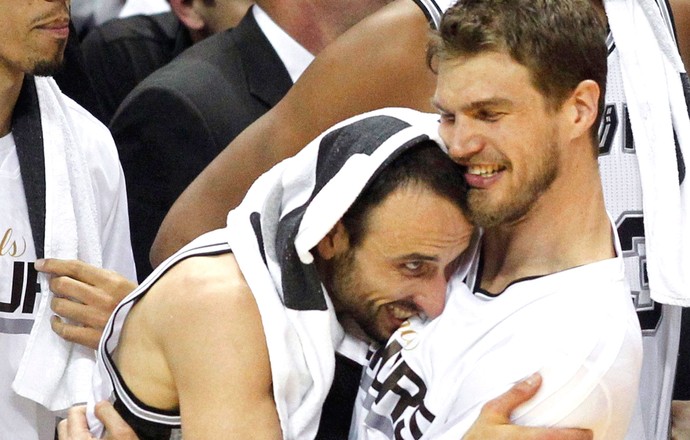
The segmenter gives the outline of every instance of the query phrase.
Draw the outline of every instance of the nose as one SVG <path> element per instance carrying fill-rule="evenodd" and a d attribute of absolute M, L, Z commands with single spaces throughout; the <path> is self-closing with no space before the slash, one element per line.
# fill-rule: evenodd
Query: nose
<path fill-rule="evenodd" d="M 475 125 L 478 123 L 465 116 L 456 116 L 456 119 L 451 123 L 442 124 L 439 130 L 440 135 L 447 147 L 449 154 L 455 161 L 460 163 L 476 154 L 484 148 L 485 143 L 482 136 Z"/>
<path fill-rule="evenodd" d="M 440 272 L 440 275 L 435 277 L 421 287 L 419 294 L 415 296 L 413 300 L 417 308 L 423 312 L 428 317 L 432 319 L 438 317 L 442 312 L 445 306 L 445 302 L 448 283 L 444 274 Z"/>

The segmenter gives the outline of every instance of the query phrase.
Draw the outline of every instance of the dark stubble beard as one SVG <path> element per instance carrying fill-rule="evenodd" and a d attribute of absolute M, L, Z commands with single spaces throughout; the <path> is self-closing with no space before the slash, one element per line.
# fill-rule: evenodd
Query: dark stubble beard
<path fill-rule="evenodd" d="M 527 182 L 513 194 L 511 199 L 498 206 L 493 206 L 487 198 L 486 190 L 469 188 L 463 201 L 463 206 L 466 214 L 472 224 L 487 229 L 516 222 L 527 214 L 537 200 L 551 185 L 558 175 L 558 167 L 560 156 L 556 143 L 551 141 L 548 149 L 539 158 L 536 164 L 536 172 L 533 178 Z"/>
<path fill-rule="evenodd" d="M 59 43 L 60 45 L 53 58 L 33 60 L 32 64 L 33 64 L 32 68 L 27 73 L 37 76 L 53 76 L 60 70 L 64 62 L 64 53 L 66 45 L 66 40 Z"/>
<path fill-rule="evenodd" d="M 381 334 L 376 324 L 376 316 L 371 314 L 366 304 L 359 300 L 356 294 L 360 287 L 356 270 L 356 263 L 355 250 L 351 248 L 343 255 L 335 257 L 332 262 L 329 277 L 328 288 L 329 294 L 336 307 L 336 311 L 338 315 L 345 315 L 353 320 L 364 332 L 368 337 L 381 343 L 385 343 L 389 336 Z"/>

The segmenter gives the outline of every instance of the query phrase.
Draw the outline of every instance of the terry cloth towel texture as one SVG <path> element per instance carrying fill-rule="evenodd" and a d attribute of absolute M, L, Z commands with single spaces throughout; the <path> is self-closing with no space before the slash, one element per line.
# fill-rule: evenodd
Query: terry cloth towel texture
<path fill-rule="evenodd" d="M 687 76 L 673 37 L 654 0 L 606 0 L 604 3 L 612 35 L 619 50 L 625 91 L 639 165 L 643 194 L 645 241 L 647 256 L 647 269 L 652 300 L 673 305 L 690 306 L 690 208 L 690 192 L 681 159 L 690 157 L 690 121 L 686 102 Z"/>
<path fill-rule="evenodd" d="M 74 128 L 60 90 L 52 79 L 36 77 L 35 84 L 38 98 L 44 143 L 46 191 L 44 254 L 46 258 L 79 259 L 95 266 L 102 267 L 102 252 L 98 230 L 99 216 L 85 157 L 74 141 Z M 67 342 L 53 332 L 50 325 L 51 312 L 49 306 L 53 295 L 49 288 L 47 275 L 38 274 L 42 294 L 36 318 L 13 385 L 15 392 L 40 404 L 53 411 L 66 409 L 75 404 L 85 402 L 89 394 L 91 376 L 94 364 L 93 350 Z"/>
<path fill-rule="evenodd" d="M 392 160 L 405 150 L 423 140 L 431 139 L 442 145 L 438 133 L 438 115 L 421 113 L 410 109 L 388 108 L 353 117 L 333 127 L 313 141 L 298 154 L 280 163 L 259 178 L 250 189 L 242 203 L 227 216 L 228 241 L 258 304 L 266 336 L 273 378 L 274 396 L 284 438 L 299 440 L 313 438 L 317 431 L 322 406 L 333 380 L 335 360 L 333 355 L 334 349 L 351 358 L 366 353 L 366 344 L 356 346 L 344 333 L 336 319 L 332 304 L 318 278 L 311 251 L 339 220 L 370 181 Z M 362 352 L 353 353 L 349 348 L 355 347 Z"/>

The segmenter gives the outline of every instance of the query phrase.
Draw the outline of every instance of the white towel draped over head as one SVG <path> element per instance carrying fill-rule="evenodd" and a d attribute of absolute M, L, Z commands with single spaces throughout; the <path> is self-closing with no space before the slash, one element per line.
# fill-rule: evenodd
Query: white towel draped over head
<path fill-rule="evenodd" d="M 652 299 L 662 303 L 685 306 L 690 306 L 690 191 L 687 177 L 680 183 L 685 174 L 685 168 L 681 161 L 690 159 L 690 121 L 686 102 L 687 76 L 672 35 L 654 0 L 604 0 L 605 7 L 611 32 L 619 52 L 624 87 L 632 128 L 642 184 L 647 268 Z"/>
<path fill-rule="evenodd" d="M 45 258 L 79 259 L 95 266 L 102 267 L 102 251 L 98 226 L 100 222 L 88 166 L 81 149 L 74 144 L 74 128 L 62 95 L 53 79 L 37 77 L 35 81 L 38 97 L 43 134 L 46 170 Z M 50 303 L 53 294 L 49 291 L 48 278 L 39 272 L 40 302 L 35 321 L 13 385 L 14 391 L 54 411 L 65 409 L 77 403 L 85 402 L 89 394 L 94 363 L 94 350 L 67 342 L 53 332 L 50 325 L 51 312 Z"/>
<path fill-rule="evenodd" d="M 313 263 L 311 251 L 344 214 L 370 180 L 400 153 L 424 140 L 431 139 L 441 144 L 438 134 L 438 115 L 421 113 L 410 109 L 389 108 L 372 112 L 349 119 L 335 126 L 317 138 L 295 156 L 282 162 L 260 177 L 250 189 L 243 202 L 228 215 L 228 241 L 259 306 L 266 336 L 273 378 L 274 395 L 284 439 L 306 439 L 315 437 L 323 404 L 332 382 L 334 370 L 334 349 L 350 356 L 345 346 L 355 346 L 344 334 L 335 317 L 330 300 L 324 291 Z"/>

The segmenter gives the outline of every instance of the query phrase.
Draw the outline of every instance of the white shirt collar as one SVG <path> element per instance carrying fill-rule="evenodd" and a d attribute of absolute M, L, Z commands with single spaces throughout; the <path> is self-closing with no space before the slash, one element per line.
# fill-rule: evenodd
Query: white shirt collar
<path fill-rule="evenodd" d="M 258 25 L 274 49 L 285 66 L 293 82 L 296 82 L 304 71 L 313 60 L 314 56 L 288 34 L 273 21 L 265 11 L 255 4 L 251 10 Z"/>

